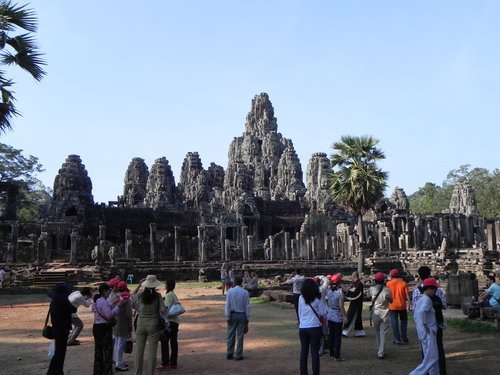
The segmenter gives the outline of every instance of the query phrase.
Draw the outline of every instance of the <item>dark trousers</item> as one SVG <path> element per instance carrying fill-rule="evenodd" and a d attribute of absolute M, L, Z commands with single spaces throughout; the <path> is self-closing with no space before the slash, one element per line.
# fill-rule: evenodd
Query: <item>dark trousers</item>
<path fill-rule="evenodd" d="M 93 324 L 93 333 L 95 344 L 93 375 L 113 375 L 113 350 L 112 327 L 110 324 Z"/>
<path fill-rule="evenodd" d="M 64 373 L 63 369 L 67 347 L 67 342 L 69 334 L 69 330 L 58 330 L 54 329 L 55 343 L 55 351 L 50 363 L 48 370 L 47 375 L 63 375 Z"/>
<path fill-rule="evenodd" d="M 296 313 L 298 323 L 299 321 L 298 313 L 298 309 L 300 294 L 294 293 L 293 296 L 293 302 Z"/>
<path fill-rule="evenodd" d="M 299 328 L 299 336 L 301 344 L 300 363 L 300 375 L 308 375 L 308 353 L 310 349 L 311 353 L 313 375 L 320 375 L 320 363 L 319 350 L 321 338 L 323 335 L 323 331 L 322 327 L 315 327 L 313 328 Z"/>
<path fill-rule="evenodd" d="M 444 349 L 443 344 L 443 329 L 438 327 L 436 336 L 437 346 L 439 358 L 439 363 L 440 375 L 446 375 L 446 362 Z"/>
<path fill-rule="evenodd" d="M 328 320 L 329 342 L 329 353 L 331 357 L 338 359 L 340 358 L 341 346 L 342 331 L 343 323 L 341 322 L 335 322 Z"/>
<path fill-rule="evenodd" d="M 179 324 L 174 322 L 170 321 L 170 332 L 166 332 L 164 339 L 160 340 L 161 344 L 162 365 L 166 366 L 170 365 L 173 366 L 177 366 L 178 348 L 178 330 Z"/>
<path fill-rule="evenodd" d="M 407 310 L 389 310 L 391 325 L 395 341 L 399 343 L 403 340 L 407 340 L 407 329 L 408 319 Z M 399 318 L 400 324 L 399 326 L 398 318 Z"/>

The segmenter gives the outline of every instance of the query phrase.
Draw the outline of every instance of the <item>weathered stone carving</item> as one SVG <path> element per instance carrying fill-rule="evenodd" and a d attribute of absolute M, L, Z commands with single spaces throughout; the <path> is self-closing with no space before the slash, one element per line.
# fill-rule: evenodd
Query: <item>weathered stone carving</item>
<path fill-rule="evenodd" d="M 206 171 L 203 168 L 198 152 L 188 152 L 184 160 L 181 170 L 180 182 L 178 186 L 179 193 L 181 194 L 188 207 L 199 207 L 202 202 L 208 202 L 211 190 L 209 184 Z"/>
<path fill-rule="evenodd" d="M 396 187 L 389 200 L 393 205 L 394 203 L 394 208 L 399 211 L 408 211 L 409 209 L 409 202 L 405 192 L 403 188 Z"/>
<path fill-rule="evenodd" d="M 164 156 L 156 160 L 152 167 L 147 182 L 146 206 L 154 209 L 163 208 L 172 208 L 176 202 L 176 190 L 174 177 L 168 161 Z"/>
<path fill-rule="evenodd" d="M 334 204 L 328 189 L 328 183 L 331 173 L 330 161 L 327 157 L 327 153 L 314 153 L 309 161 L 307 169 L 307 191 L 305 197 L 309 207 L 309 212 L 328 212 L 333 208 Z"/>
<path fill-rule="evenodd" d="M 449 208 L 451 213 L 456 213 L 463 214 L 467 216 L 473 215 L 477 213 L 476 204 L 475 194 L 474 190 L 467 181 L 459 182 L 455 185 L 450 202 Z"/>
<path fill-rule="evenodd" d="M 82 162 L 80 156 L 76 155 L 69 155 L 66 159 L 55 178 L 52 206 L 52 211 L 56 218 L 60 218 L 70 216 L 80 216 L 84 214 L 86 206 L 93 205 L 92 183 Z"/>
<path fill-rule="evenodd" d="M 146 189 L 149 173 L 148 167 L 142 158 L 134 157 L 130 163 L 125 174 L 123 200 L 125 207 L 145 207 Z"/>
<path fill-rule="evenodd" d="M 300 161 L 292 145 L 282 153 L 278 166 L 278 177 L 273 199 L 276 200 L 288 200 L 293 201 L 297 200 L 305 195 L 306 191 L 303 181 L 303 176 Z"/>

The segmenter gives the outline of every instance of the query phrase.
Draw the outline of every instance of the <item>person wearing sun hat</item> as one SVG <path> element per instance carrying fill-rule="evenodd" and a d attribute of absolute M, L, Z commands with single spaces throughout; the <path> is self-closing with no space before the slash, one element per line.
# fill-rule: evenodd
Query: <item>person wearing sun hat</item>
<path fill-rule="evenodd" d="M 374 276 L 375 285 L 368 290 L 372 300 L 371 310 L 373 313 L 373 322 L 378 350 L 377 354 L 377 358 L 384 359 L 385 355 L 385 338 L 389 328 L 389 305 L 393 300 L 391 292 L 385 285 L 385 275 L 378 271 Z"/>
<path fill-rule="evenodd" d="M 142 375 L 144 366 L 144 374 L 151 375 L 155 374 L 156 362 L 156 356 L 160 332 L 158 323 L 160 317 L 160 313 L 166 313 L 166 309 L 163 304 L 160 293 L 155 290 L 162 284 L 154 275 L 148 275 L 145 279 L 141 280 L 140 285 L 133 291 L 135 301 L 138 305 L 138 316 L 136 334 L 136 341 L 134 357 L 134 375 Z M 146 342 L 149 342 L 148 347 L 148 352 L 145 353 Z M 144 363 L 144 356 L 146 353 L 146 363 Z M 142 286 L 143 291 L 139 291 Z"/>
<path fill-rule="evenodd" d="M 389 274 L 391 276 L 391 280 L 387 282 L 386 286 L 389 288 L 393 297 L 393 302 L 389 304 L 389 313 L 391 325 L 394 337 L 394 343 L 399 345 L 408 343 L 407 332 L 408 317 L 407 308 L 410 302 L 408 286 L 405 280 L 401 278 L 400 273 L 398 269 L 392 269 Z"/>
<path fill-rule="evenodd" d="M 413 370 L 409 375 L 437 375 L 440 373 L 439 362 L 439 356 L 436 338 L 438 328 L 433 303 L 431 299 L 436 293 L 439 286 L 434 278 L 426 278 L 423 282 L 423 291 L 421 296 L 417 301 L 414 312 L 414 317 L 417 334 L 421 344 L 424 357 L 422 363 Z"/>

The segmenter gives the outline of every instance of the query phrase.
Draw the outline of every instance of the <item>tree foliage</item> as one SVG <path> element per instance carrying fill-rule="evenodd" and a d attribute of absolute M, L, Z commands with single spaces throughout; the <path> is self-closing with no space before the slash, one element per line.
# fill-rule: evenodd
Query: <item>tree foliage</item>
<path fill-rule="evenodd" d="M 35 177 L 37 173 L 43 172 L 43 166 L 39 163 L 38 158 L 30 155 L 26 157 L 22 154 L 22 150 L 16 149 L 8 145 L 0 143 L 0 182 L 9 183 L 16 183 L 19 187 L 19 192 L 17 200 L 18 206 L 18 216 L 20 220 L 34 221 L 44 215 L 50 201 L 50 195 L 47 188 Z"/>
<path fill-rule="evenodd" d="M 484 168 L 475 168 L 471 170 L 469 165 L 462 165 L 457 169 L 451 170 L 446 177 L 441 186 L 428 182 L 413 194 L 409 196 L 410 207 L 412 212 L 426 214 L 433 214 L 449 208 L 452 193 L 454 188 L 457 183 L 466 181 L 474 188 L 478 213 L 482 216 L 489 218 L 496 218 L 500 217 L 500 170 L 496 169 L 491 172 Z"/>
<path fill-rule="evenodd" d="M 35 41 L 33 34 L 37 29 L 37 19 L 33 10 L 26 8 L 26 5 L 17 5 L 8 0 L 0 0 L 0 64 L 6 66 L 17 65 L 26 71 L 34 78 L 39 81 L 43 78 L 46 72 L 42 68 L 45 64 L 37 47 Z M 14 103 L 15 99 L 12 87 L 14 82 L 5 76 L 5 72 L 0 69 L 0 133 L 12 128 L 11 120 L 13 116 L 19 115 Z"/>

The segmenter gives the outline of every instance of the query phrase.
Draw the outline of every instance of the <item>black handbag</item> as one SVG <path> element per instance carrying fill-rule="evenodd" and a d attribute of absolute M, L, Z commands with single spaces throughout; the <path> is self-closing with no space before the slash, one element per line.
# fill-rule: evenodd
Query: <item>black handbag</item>
<path fill-rule="evenodd" d="M 42 336 L 50 340 L 54 339 L 55 338 L 54 336 L 53 327 L 48 325 L 48 323 L 50 312 L 50 306 L 49 309 L 47 313 L 47 315 L 44 326 L 42 330 Z"/>
<path fill-rule="evenodd" d="M 125 345 L 124 352 L 128 354 L 131 353 L 132 353 L 133 349 L 133 341 L 129 339 L 130 340 L 127 340 Z"/>

